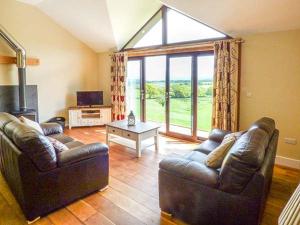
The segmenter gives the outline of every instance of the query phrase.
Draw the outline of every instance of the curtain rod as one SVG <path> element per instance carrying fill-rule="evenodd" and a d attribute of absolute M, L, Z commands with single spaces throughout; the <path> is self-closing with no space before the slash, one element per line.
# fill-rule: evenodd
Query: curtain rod
<path fill-rule="evenodd" d="M 213 45 L 215 42 L 222 41 L 224 40 L 213 40 L 215 41 L 211 41 L 196 43 L 183 44 L 173 45 L 168 45 L 156 46 L 147 48 L 138 48 L 134 49 L 134 48 L 127 50 L 125 49 L 121 51 L 114 52 L 108 55 L 111 56 L 116 53 L 125 52 L 134 52 L 152 50 L 162 49 L 167 48 L 173 48 L 171 47 L 177 48 L 175 47 L 182 48 L 187 47 L 198 46 Z M 244 41 L 242 38 L 234 38 L 230 39 L 224 39 L 229 41 L 231 40 L 236 42 L 237 43 L 245 43 L 245 39 Z"/>

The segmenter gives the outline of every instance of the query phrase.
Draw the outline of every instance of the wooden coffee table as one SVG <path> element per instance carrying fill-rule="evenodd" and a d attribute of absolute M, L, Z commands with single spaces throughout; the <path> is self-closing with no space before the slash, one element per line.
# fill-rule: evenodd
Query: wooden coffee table
<path fill-rule="evenodd" d="M 120 121 L 115 121 L 108 124 L 106 124 L 106 142 L 108 146 L 110 142 L 115 142 L 122 145 L 122 143 L 114 141 L 111 137 L 112 135 L 117 136 L 131 140 L 135 141 L 136 143 L 136 153 L 137 157 L 141 157 L 141 151 L 142 149 L 141 142 L 146 139 L 154 137 L 155 150 L 158 151 L 159 145 L 159 135 L 158 130 L 160 127 L 160 125 L 156 123 L 150 122 L 136 122 L 136 126 L 128 126 L 127 124 L 127 120 L 122 120 Z"/>

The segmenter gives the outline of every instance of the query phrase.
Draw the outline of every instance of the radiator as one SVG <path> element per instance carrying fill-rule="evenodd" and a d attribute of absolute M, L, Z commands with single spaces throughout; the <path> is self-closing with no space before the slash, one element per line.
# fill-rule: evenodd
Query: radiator
<path fill-rule="evenodd" d="M 279 218 L 278 223 L 280 225 L 300 225 L 300 184 L 299 184 L 292 196 L 289 200 L 287 204 L 283 210 Z"/>

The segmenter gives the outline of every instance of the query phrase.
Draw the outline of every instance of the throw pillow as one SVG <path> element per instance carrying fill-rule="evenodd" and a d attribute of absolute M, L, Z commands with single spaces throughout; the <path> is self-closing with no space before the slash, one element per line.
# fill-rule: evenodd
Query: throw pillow
<path fill-rule="evenodd" d="M 56 152 L 56 154 L 57 154 L 69 149 L 66 145 L 55 139 L 51 137 L 47 137 L 49 141 L 50 141 L 54 148 Z"/>
<path fill-rule="evenodd" d="M 223 142 L 216 148 L 210 153 L 208 154 L 206 159 L 205 164 L 209 167 L 216 169 L 220 168 L 224 159 L 231 147 L 234 144 L 235 140 L 235 139 L 232 135 L 231 139 L 228 138 L 223 144 Z"/>
<path fill-rule="evenodd" d="M 42 129 L 38 123 L 29 119 L 25 118 L 27 117 L 22 116 L 18 119 L 20 119 L 20 121 L 36 130 L 42 134 L 44 134 L 43 130 Z"/>
<path fill-rule="evenodd" d="M 222 144 L 229 141 L 233 138 L 236 140 L 237 140 L 247 131 L 238 131 L 240 132 L 236 132 L 225 135 L 225 136 L 221 144 Z"/>

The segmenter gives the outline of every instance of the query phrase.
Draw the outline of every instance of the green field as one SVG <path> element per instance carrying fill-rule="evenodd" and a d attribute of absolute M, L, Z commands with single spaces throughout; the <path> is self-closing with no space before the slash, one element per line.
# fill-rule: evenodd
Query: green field
<path fill-rule="evenodd" d="M 192 127 L 192 111 L 191 113 L 192 105 L 191 98 L 192 94 L 191 85 L 191 81 L 175 81 L 171 82 L 170 87 L 170 125 L 181 126 L 181 127 L 190 128 Z M 165 123 L 165 116 L 166 112 L 165 107 L 165 83 L 161 81 L 146 82 L 146 119 L 145 120 Z M 198 104 L 197 117 L 198 115 L 197 124 L 197 129 L 203 131 L 211 131 L 212 99 L 212 81 L 202 81 L 198 83 Z M 138 119 L 140 116 L 140 102 L 139 98 L 140 94 L 139 84 L 137 80 L 133 80 L 129 86 L 130 89 L 135 91 L 130 93 L 131 99 L 135 99 L 137 101 L 131 102 L 131 106 Z"/>
<path fill-rule="evenodd" d="M 188 128 L 191 128 L 191 98 L 171 98 L 170 106 L 171 106 L 170 120 L 172 125 L 176 125 Z M 198 121 L 197 127 L 198 125 L 198 130 L 207 131 L 211 131 L 211 112 L 212 108 L 211 97 L 198 97 Z M 147 120 L 159 122 L 164 123 L 165 121 L 165 107 L 160 104 L 154 99 L 146 99 L 146 116 Z M 138 119 L 140 116 L 139 112 L 135 112 Z M 139 104 L 139 100 L 137 100 L 136 105 L 138 108 Z"/>
<path fill-rule="evenodd" d="M 188 128 L 191 128 L 191 98 L 170 98 L 170 121 L 171 125 L 176 125 Z M 198 130 L 207 131 L 211 131 L 211 115 L 212 105 L 210 97 L 198 97 L 198 120 L 197 122 Z M 165 108 L 161 105 L 154 99 L 146 99 L 146 116 L 147 120 L 160 122 L 165 123 Z"/>

